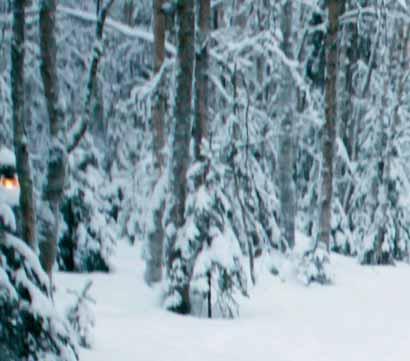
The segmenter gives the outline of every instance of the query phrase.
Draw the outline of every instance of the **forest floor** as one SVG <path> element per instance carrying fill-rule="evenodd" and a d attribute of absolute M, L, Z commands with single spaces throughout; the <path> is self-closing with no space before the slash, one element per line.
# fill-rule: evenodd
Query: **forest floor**
<path fill-rule="evenodd" d="M 307 287 L 293 280 L 284 282 L 266 272 L 261 273 L 257 285 L 250 292 L 251 298 L 241 301 L 241 316 L 235 320 L 210 320 L 178 316 L 160 309 L 158 291 L 150 289 L 143 283 L 143 265 L 138 247 L 131 247 L 124 243 L 119 246 L 114 262 L 116 268 L 112 274 L 96 273 L 89 275 L 58 273 L 56 277 L 57 291 L 57 303 L 61 307 L 71 299 L 66 289 L 82 289 L 88 278 L 94 282 L 90 293 L 96 299 L 95 312 L 96 316 L 95 343 L 92 350 L 81 350 L 80 361 L 298 361 L 410 361 L 410 266 L 403 264 L 386 267 L 360 267 L 354 259 L 333 255 L 331 259 L 334 285 L 324 287 L 316 285 Z"/>

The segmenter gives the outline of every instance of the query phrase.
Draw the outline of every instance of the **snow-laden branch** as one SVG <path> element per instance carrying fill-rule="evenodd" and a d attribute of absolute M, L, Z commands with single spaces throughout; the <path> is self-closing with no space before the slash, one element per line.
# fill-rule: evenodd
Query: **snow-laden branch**
<path fill-rule="evenodd" d="M 145 99 L 152 96 L 158 87 L 163 78 L 165 73 L 174 65 L 174 58 L 170 59 L 166 59 L 162 65 L 159 71 L 150 79 L 141 86 L 136 87 L 132 89 L 130 99 Z"/>
<path fill-rule="evenodd" d="M 361 7 L 357 9 L 353 9 L 345 12 L 340 18 L 340 24 L 343 25 L 357 23 L 359 18 L 363 17 L 375 20 L 378 16 L 377 13 L 377 9 L 373 6 L 368 6 L 364 7 Z M 407 24 L 410 24 L 410 19 L 409 17 L 410 13 L 408 8 L 399 7 L 401 9 L 395 9 L 389 10 L 387 14 L 387 18 L 394 19 L 399 19 L 403 21 Z M 397 3 L 401 6 L 399 3 L 402 0 L 397 0 Z"/>
<path fill-rule="evenodd" d="M 131 27 L 107 17 L 105 24 L 107 29 L 114 30 L 129 38 L 135 39 L 139 39 L 150 43 L 154 43 L 154 37 L 152 33 L 144 29 L 136 27 Z M 97 16 L 94 14 L 89 12 L 71 8 L 69 7 L 58 5 L 58 13 L 80 20 L 90 22 L 97 22 Z M 166 50 L 172 55 L 176 55 L 176 50 L 174 46 L 167 42 L 165 45 Z"/>
<path fill-rule="evenodd" d="M 111 31 L 115 31 L 131 39 L 138 39 L 150 43 L 154 43 L 154 36 L 151 32 L 139 27 L 131 27 L 109 17 L 105 20 L 105 27 Z M 96 14 L 90 12 L 61 5 L 58 5 L 57 10 L 57 15 L 73 18 L 84 22 L 95 23 L 99 20 Z M 0 24 L 11 24 L 12 16 L 11 14 L 0 14 Z M 165 46 L 166 51 L 172 56 L 176 54 L 175 46 L 166 41 Z M 39 10 L 35 8 L 32 8 L 26 12 L 28 18 L 38 14 Z"/>
<path fill-rule="evenodd" d="M 103 51 L 103 47 L 102 40 L 104 27 L 109 11 L 115 0 L 110 0 L 105 7 L 101 10 L 96 18 L 96 37 L 92 53 L 92 58 L 87 85 L 83 116 L 74 124 L 67 136 L 67 152 L 70 153 L 75 149 L 82 139 L 88 128 L 91 116 L 91 104 L 92 98 L 96 85 L 96 81 L 98 72 L 98 68 Z"/>

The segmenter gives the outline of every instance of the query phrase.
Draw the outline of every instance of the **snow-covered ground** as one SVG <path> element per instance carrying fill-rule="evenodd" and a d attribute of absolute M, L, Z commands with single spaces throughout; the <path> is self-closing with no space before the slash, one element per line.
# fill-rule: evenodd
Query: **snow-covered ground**
<path fill-rule="evenodd" d="M 336 284 L 326 287 L 316 286 L 306 287 L 296 282 L 284 282 L 266 273 L 251 292 L 251 298 L 241 303 L 241 318 L 234 320 L 210 320 L 179 316 L 166 312 L 159 307 L 158 293 L 145 286 L 143 282 L 143 269 L 139 248 L 121 244 L 118 250 L 115 261 L 116 271 L 111 274 L 80 275 L 58 273 L 55 284 L 59 285 L 57 303 L 61 306 L 71 298 L 66 292 L 66 288 L 81 289 L 88 278 L 94 281 L 91 293 L 97 302 L 95 309 L 96 316 L 95 345 L 91 351 L 81 350 L 81 361 L 273 361 L 410 361 L 410 266 L 403 264 L 392 267 L 361 267 L 353 259 L 332 255 L 332 267 Z"/>

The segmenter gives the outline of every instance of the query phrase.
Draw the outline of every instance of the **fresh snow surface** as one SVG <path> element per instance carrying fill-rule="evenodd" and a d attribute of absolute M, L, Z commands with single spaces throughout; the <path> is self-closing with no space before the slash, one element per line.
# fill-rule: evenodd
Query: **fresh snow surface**
<path fill-rule="evenodd" d="M 159 289 L 150 289 L 143 283 L 143 265 L 140 255 L 140 248 L 128 246 L 124 242 L 119 244 L 115 260 L 116 268 L 113 274 L 96 273 L 89 275 L 58 273 L 55 280 L 58 287 L 56 301 L 61 310 L 74 299 L 66 292 L 67 288 L 81 291 L 89 278 L 94 282 L 89 294 L 96 299 L 95 311 L 96 315 L 95 344 L 93 350 L 81 350 L 81 361 L 320 361 L 408 361 L 410 352 L 410 266 L 402 264 L 392 267 L 360 267 L 354 259 L 332 255 L 331 261 L 335 280 L 334 285 L 325 287 L 315 285 L 308 287 L 291 280 L 284 282 L 266 272 L 260 272 L 257 286 L 250 292 L 251 298 L 241 302 L 241 318 L 234 320 L 211 320 L 180 316 L 166 312 L 159 307 Z"/>

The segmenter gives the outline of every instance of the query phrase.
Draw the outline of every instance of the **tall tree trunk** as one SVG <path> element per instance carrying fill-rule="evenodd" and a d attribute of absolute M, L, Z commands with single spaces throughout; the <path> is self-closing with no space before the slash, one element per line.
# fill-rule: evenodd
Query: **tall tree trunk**
<path fill-rule="evenodd" d="M 281 128 L 279 142 L 279 187 L 281 211 L 280 214 L 281 242 L 283 250 L 293 249 L 295 242 L 295 187 L 293 179 L 294 159 L 293 123 L 295 110 L 296 97 L 295 89 L 292 82 L 290 70 L 285 65 L 281 82 L 281 88 L 280 107 L 283 113 L 281 123 Z M 292 42 L 292 18 L 293 8 L 291 0 L 287 0 L 283 6 L 282 23 L 282 28 L 283 38 L 282 49 L 289 60 L 293 59 Z"/>
<path fill-rule="evenodd" d="M 158 96 L 154 99 L 152 107 L 153 128 L 155 136 L 154 137 L 154 149 L 158 167 L 161 171 L 164 165 L 163 150 L 165 143 L 165 137 L 164 133 L 165 129 L 165 122 L 164 118 L 166 109 L 166 97 L 163 84 L 164 84 L 162 77 L 161 79 L 158 91 Z M 166 21 L 165 16 L 162 10 L 165 0 L 153 0 L 153 5 L 154 41 L 154 71 L 157 75 L 162 68 L 165 58 L 165 43 Z"/>
<path fill-rule="evenodd" d="M 66 132 L 64 116 L 59 97 L 59 90 L 57 72 L 56 15 L 56 10 L 57 4 L 56 0 L 42 0 L 40 10 L 40 41 L 41 63 L 40 68 L 49 119 L 50 142 L 49 147 L 47 175 L 47 182 L 44 187 L 43 200 L 40 221 L 40 259 L 43 267 L 48 274 L 51 281 L 52 269 L 56 259 L 60 211 L 60 205 L 64 190 L 64 186 L 66 170 Z"/>
<path fill-rule="evenodd" d="M 152 216 L 153 220 L 147 235 L 148 240 L 147 247 L 148 253 L 146 261 L 145 280 L 147 284 L 152 284 L 161 281 L 162 277 L 163 244 L 164 238 L 164 233 L 162 223 L 164 205 L 164 201 L 160 200 L 154 207 Z M 164 166 L 164 158 L 163 153 L 165 142 L 165 121 L 166 101 L 164 85 L 164 79 L 162 75 L 159 81 L 157 92 L 152 104 L 152 119 L 154 138 L 154 149 L 156 160 L 155 166 L 158 179 L 161 177 Z M 163 0 L 153 0 L 154 50 L 154 71 L 157 75 L 163 66 L 165 55 L 165 41 L 166 21 L 165 16 L 161 9 L 165 1 Z M 156 187 L 161 186 L 158 181 Z"/>
<path fill-rule="evenodd" d="M 394 264 L 393 253 L 388 235 L 388 226 L 389 216 L 388 212 L 390 200 L 389 187 L 391 184 L 391 163 L 390 150 L 392 146 L 392 140 L 395 129 L 395 125 L 392 120 L 392 114 L 388 114 L 389 108 L 389 82 L 393 76 L 387 68 L 383 71 L 384 78 L 383 95 L 381 101 L 379 134 L 380 140 L 380 147 L 378 147 L 379 165 L 379 174 L 376 204 L 375 215 L 375 226 L 378 227 L 375 240 L 375 245 L 372 256 L 372 264 Z M 380 212 L 381 218 L 377 217 L 377 208 L 380 208 Z M 387 55 L 384 60 L 388 63 Z M 387 248 L 385 250 L 384 243 L 386 243 Z"/>
<path fill-rule="evenodd" d="M 208 95 L 209 91 L 208 84 L 209 57 L 208 53 L 209 45 L 209 33 L 211 25 L 211 0 L 203 0 L 197 1 L 196 48 L 195 77 L 195 102 L 194 121 L 192 129 L 193 141 L 193 153 L 194 161 L 203 163 L 207 161 L 201 150 L 201 148 L 208 136 L 208 115 L 209 99 Z M 212 271 L 207 272 L 208 289 L 207 300 L 208 318 L 212 318 Z M 197 176 L 195 180 L 195 186 L 197 190 L 205 183 L 208 167 L 204 166 L 201 171 Z M 207 220 L 204 224 L 204 231 L 206 234 L 209 230 L 209 223 Z M 204 238 L 203 242 L 207 242 Z"/>
<path fill-rule="evenodd" d="M 322 154 L 323 158 L 322 162 L 320 211 L 319 220 L 319 236 L 317 241 L 329 251 L 330 243 L 331 219 L 332 205 L 333 181 L 333 163 L 335 135 L 335 128 L 337 112 L 337 74 L 338 52 L 338 39 L 339 17 L 343 13 L 345 0 L 328 0 L 328 13 L 329 21 L 328 30 L 326 38 L 326 68 L 325 91 L 325 124 L 323 130 Z"/>
<path fill-rule="evenodd" d="M 194 149 L 194 160 L 201 160 L 201 145 L 203 140 L 207 138 L 208 126 L 208 60 L 209 36 L 211 16 L 211 4 L 210 0 L 202 0 L 198 2 L 198 19 L 197 44 L 195 70 L 195 114 L 193 127 Z"/>
<path fill-rule="evenodd" d="M 21 188 L 20 197 L 21 223 L 21 237 L 31 248 L 35 250 L 37 246 L 36 241 L 36 222 L 35 205 L 28 144 L 28 136 L 26 131 L 25 106 L 24 76 L 25 42 L 25 0 L 15 0 L 13 4 L 13 21 L 12 28 L 13 34 L 11 50 L 11 91 L 12 95 L 14 142 L 16 157 L 16 165 Z"/>
<path fill-rule="evenodd" d="M 195 27 L 194 0 L 179 0 L 177 8 L 177 34 L 176 87 L 173 131 L 171 145 L 170 168 L 170 194 L 167 224 L 167 248 L 166 252 L 167 262 L 167 275 L 174 299 L 178 298 L 178 302 L 169 307 L 172 311 L 184 314 L 189 313 L 191 309 L 189 291 L 189 265 L 183 257 L 182 251 L 176 244 L 177 233 L 184 224 L 185 203 L 187 190 L 187 170 L 189 162 L 189 151 L 192 117 L 192 87 L 194 56 L 194 31 Z"/>

